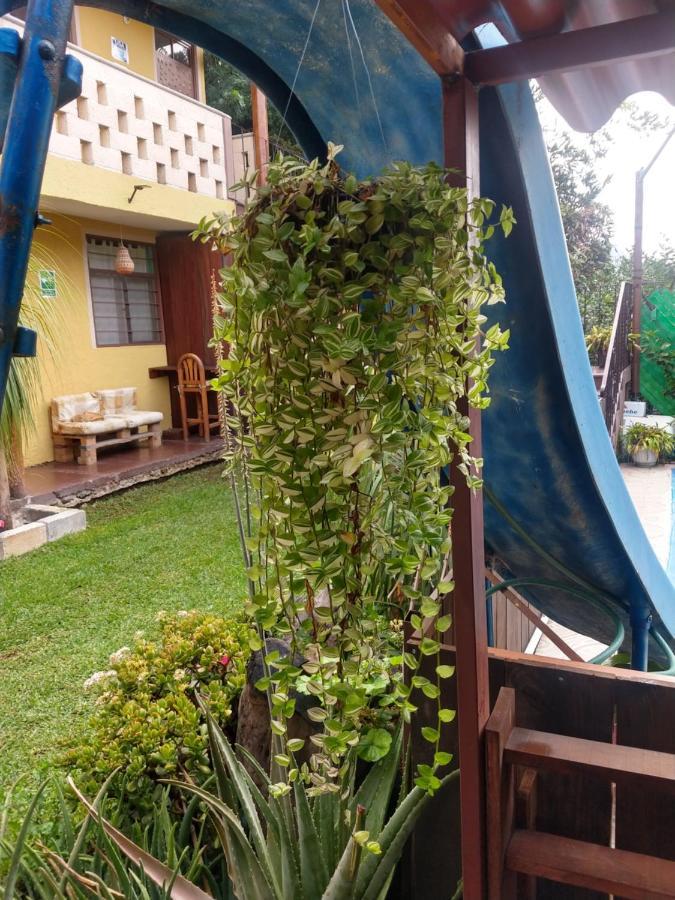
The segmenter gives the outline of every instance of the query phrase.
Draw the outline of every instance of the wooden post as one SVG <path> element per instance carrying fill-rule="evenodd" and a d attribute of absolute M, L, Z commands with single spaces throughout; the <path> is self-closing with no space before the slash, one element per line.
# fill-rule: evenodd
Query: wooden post
<path fill-rule="evenodd" d="M 460 770 L 460 792 L 463 895 L 466 900 L 482 900 L 486 892 L 485 760 L 484 735 L 489 713 L 489 688 L 487 658 L 487 634 L 482 493 L 468 489 L 464 477 L 453 464 L 451 471 L 454 513 L 452 522 L 454 597 L 454 623 L 457 660 L 457 703 Z M 470 195 L 477 196 L 479 192 L 478 102 L 476 89 L 462 76 L 443 78 L 443 114 L 444 164 L 458 172 L 450 180 L 458 185 L 466 185 Z M 460 409 L 470 419 L 469 432 L 472 436 L 471 451 L 474 456 L 481 456 L 481 412 L 469 408 L 468 401 L 463 399 Z"/>
<path fill-rule="evenodd" d="M 266 169 L 269 159 L 269 141 L 267 107 L 266 97 L 257 86 L 252 83 L 251 89 L 253 131 L 255 166 L 258 172 L 258 183 L 262 185 L 266 180 Z"/>

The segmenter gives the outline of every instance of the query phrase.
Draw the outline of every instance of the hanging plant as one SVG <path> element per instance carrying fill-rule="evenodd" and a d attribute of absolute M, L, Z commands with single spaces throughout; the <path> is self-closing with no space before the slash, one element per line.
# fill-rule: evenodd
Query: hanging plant
<path fill-rule="evenodd" d="M 439 750 L 440 730 L 455 714 L 441 704 L 441 683 L 453 671 L 437 663 L 435 682 L 417 675 L 418 658 L 402 644 L 401 620 L 411 613 L 414 628 L 431 619 L 418 652 L 436 656 L 451 617 L 441 615 L 439 598 L 452 592 L 451 490 L 438 474 L 454 460 L 472 488 L 479 488 L 481 460 L 472 458 L 467 419 L 458 406 L 465 395 L 474 409 L 488 406 L 487 383 L 495 352 L 507 348 L 508 334 L 495 325 L 486 330 L 482 306 L 504 300 L 500 277 L 484 254 L 484 244 L 494 232 L 492 200 L 468 198 L 466 190 L 448 186 L 443 168 L 397 163 L 372 182 L 343 175 L 334 159 L 340 148 L 330 145 L 327 164 L 281 159 L 268 167 L 267 182 L 243 217 L 203 221 L 198 234 L 232 255 L 232 266 L 223 270 L 216 338 L 231 346 L 217 383 L 230 406 L 228 463 L 240 491 L 250 596 L 248 608 L 262 643 L 266 635 L 287 636 L 294 650 L 286 657 L 267 654 L 268 675 L 260 685 L 270 691 L 273 731 L 284 745 L 274 759 L 292 781 L 300 775 L 318 792 L 338 790 L 338 773 L 351 748 L 370 762 L 387 755 L 395 720 L 415 712 L 410 693 L 416 688 L 438 701 L 438 727 L 422 730 L 435 749 L 434 765 L 419 768 L 416 783 L 432 793 L 440 783 L 436 771 L 451 759 Z M 298 767 L 294 757 L 302 742 L 286 739 L 287 721 L 293 714 L 298 693 L 314 698 L 308 715 L 317 723 L 310 766 Z M 514 221 L 510 209 L 503 209 L 498 221 L 507 236 Z"/>

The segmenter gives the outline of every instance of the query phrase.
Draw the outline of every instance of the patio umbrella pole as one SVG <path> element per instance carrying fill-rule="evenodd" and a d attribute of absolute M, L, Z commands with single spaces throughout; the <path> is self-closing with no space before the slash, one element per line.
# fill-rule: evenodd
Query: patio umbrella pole
<path fill-rule="evenodd" d="M 0 412 L 4 398 L 10 363 L 13 355 L 34 355 L 34 335 L 26 331 L 17 333 L 20 308 L 54 113 L 56 109 L 66 55 L 66 47 L 72 13 L 72 0 L 31 0 L 28 5 L 25 29 L 19 52 L 19 63 L 6 132 L 0 169 Z"/>

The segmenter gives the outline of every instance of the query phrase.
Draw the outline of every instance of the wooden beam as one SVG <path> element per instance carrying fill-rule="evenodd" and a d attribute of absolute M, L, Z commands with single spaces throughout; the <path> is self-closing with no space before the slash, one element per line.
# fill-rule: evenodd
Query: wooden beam
<path fill-rule="evenodd" d="M 655 900 L 672 898 L 675 881 L 675 862 L 667 860 L 554 835 L 529 831 L 515 831 L 507 850 L 506 865 L 512 871 L 550 880 L 632 900 Z"/>
<path fill-rule="evenodd" d="M 487 807 L 487 873 L 488 900 L 510 900 L 514 893 L 515 881 L 512 876 L 508 879 L 505 872 L 505 852 L 513 829 L 514 805 L 514 769 L 504 763 L 504 754 L 515 723 L 515 691 L 508 687 L 502 687 L 486 727 L 487 793 L 489 800 Z"/>
<path fill-rule="evenodd" d="M 548 638 L 569 660 L 584 661 L 582 657 L 572 648 L 544 621 L 541 613 L 531 607 L 520 594 L 511 587 L 507 587 L 499 591 Z M 497 574 L 486 568 L 486 577 L 493 585 L 497 586 L 501 585 L 501 580 Z"/>
<path fill-rule="evenodd" d="M 258 183 L 262 185 L 266 180 L 266 171 L 269 160 L 269 144 L 267 102 L 266 97 L 258 87 L 252 83 L 251 88 L 252 113 L 254 148 L 255 166 L 258 172 Z"/>
<path fill-rule="evenodd" d="M 498 47 L 466 53 L 464 63 L 464 73 L 474 84 L 491 85 L 539 77 L 622 61 L 652 57 L 675 50 L 675 11 L 671 9 L 662 12 L 592 27 L 532 38 Z"/>
<path fill-rule="evenodd" d="M 431 0 L 374 0 L 377 4 L 434 70 L 440 75 L 460 74 L 463 70 L 464 52 L 452 34 L 442 8 Z"/>
<path fill-rule="evenodd" d="M 465 900 L 481 900 L 485 897 L 486 878 L 485 759 L 484 734 L 489 712 L 489 686 L 487 656 L 487 631 L 485 589 L 485 573 L 482 493 L 467 486 L 465 477 L 453 462 L 450 468 L 454 512 L 451 526 L 454 589 L 454 632 L 457 649 L 457 688 L 458 738 L 461 775 L 460 789 L 462 864 Z M 443 112 L 444 164 L 457 172 L 450 177 L 451 183 L 467 187 L 470 197 L 479 194 L 478 101 L 476 90 L 465 78 L 442 79 Z M 468 430 L 472 437 L 471 452 L 477 457 L 481 456 L 481 412 L 470 407 L 465 396 L 458 404 L 460 412 L 470 420 Z"/>
<path fill-rule="evenodd" d="M 675 791 L 675 755 L 666 753 L 515 727 L 511 730 L 505 746 L 504 759 L 510 764 L 566 774 L 582 772 L 595 775 L 620 784 L 630 783 L 634 785 L 647 779 L 671 793 Z"/>

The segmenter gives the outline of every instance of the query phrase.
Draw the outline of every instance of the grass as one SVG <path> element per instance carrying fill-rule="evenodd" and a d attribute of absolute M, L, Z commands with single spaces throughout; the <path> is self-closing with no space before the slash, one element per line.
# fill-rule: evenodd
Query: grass
<path fill-rule="evenodd" d="M 154 632 L 157 612 L 190 609 L 226 613 L 238 610 L 244 597 L 245 583 L 232 502 L 219 466 L 210 466 L 102 500 L 87 508 L 88 529 L 19 558 L 0 562 L 0 793 L 20 775 L 28 775 L 27 784 L 35 783 L 67 740 L 77 734 L 86 721 L 93 701 L 83 691 L 82 684 L 92 672 L 108 668 L 108 655 L 131 642 L 136 631 Z"/>

